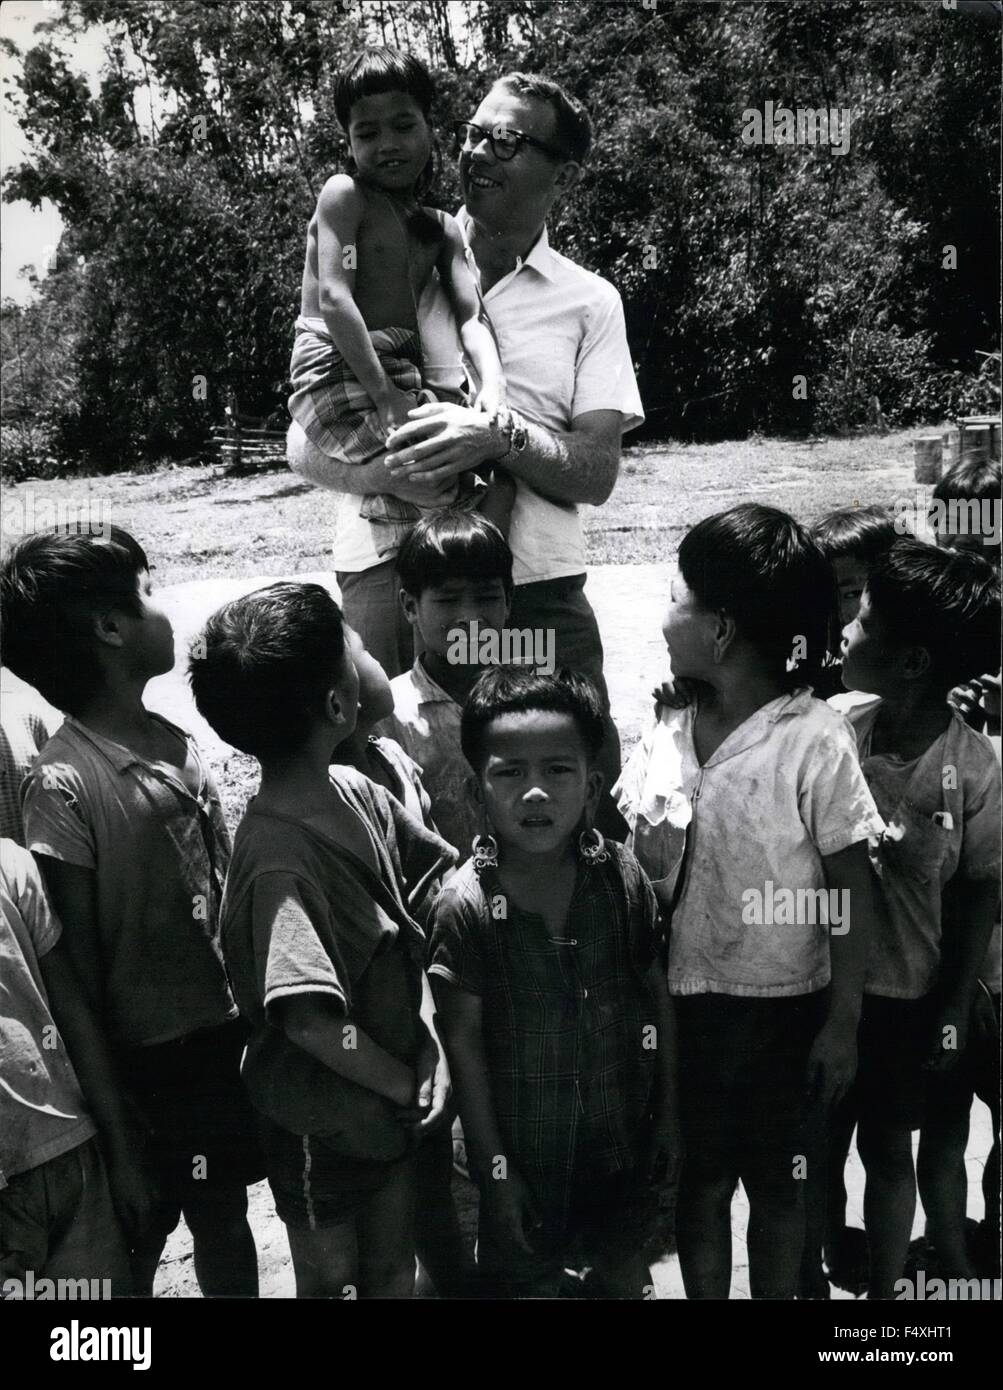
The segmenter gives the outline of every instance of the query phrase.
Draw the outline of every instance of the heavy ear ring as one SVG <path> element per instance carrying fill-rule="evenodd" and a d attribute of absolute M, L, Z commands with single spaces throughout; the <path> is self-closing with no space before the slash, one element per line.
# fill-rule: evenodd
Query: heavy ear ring
<path fill-rule="evenodd" d="M 590 865 L 608 862 L 610 856 L 605 847 L 604 837 L 596 828 L 589 828 L 581 832 L 579 839 L 579 852 L 582 858 Z"/>
<path fill-rule="evenodd" d="M 498 869 L 498 847 L 497 842 L 491 834 L 474 836 L 471 847 L 474 870 L 478 873 L 488 869 Z"/>

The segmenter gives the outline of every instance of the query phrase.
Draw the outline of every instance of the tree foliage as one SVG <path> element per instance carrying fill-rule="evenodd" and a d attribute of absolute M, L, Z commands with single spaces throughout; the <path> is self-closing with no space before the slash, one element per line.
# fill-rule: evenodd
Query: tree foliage
<path fill-rule="evenodd" d="M 355 0 L 68 0 L 21 55 L 13 99 L 31 153 L 6 179 L 4 198 L 54 202 L 66 227 L 56 264 L 27 309 L 4 306 L 2 340 L 7 421 L 16 424 L 28 460 L 111 469 L 146 459 L 197 455 L 231 390 L 244 411 L 266 415 L 282 405 L 306 226 L 319 188 L 346 153 L 332 108 L 333 76 L 360 41 L 391 42 L 424 56 L 438 80 L 437 128 L 472 110 L 490 77 L 513 67 L 553 75 L 586 102 L 596 125 L 596 146 L 581 184 L 553 221 L 554 244 L 619 287 L 652 430 L 676 435 L 843 428 L 864 422 L 874 394 L 893 424 L 988 404 L 975 353 L 998 348 L 998 12 L 987 4 L 946 9 L 920 0 L 786 0 L 785 4 L 487 0 L 359 3 Z M 744 144 L 743 111 L 783 106 L 852 110 L 850 148 Z M 104 65 L 96 91 L 73 68 L 73 42 L 88 28 L 103 35 Z M 436 194 L 443 207 L 457 202 L 456 174 L 446 149 Z"/>

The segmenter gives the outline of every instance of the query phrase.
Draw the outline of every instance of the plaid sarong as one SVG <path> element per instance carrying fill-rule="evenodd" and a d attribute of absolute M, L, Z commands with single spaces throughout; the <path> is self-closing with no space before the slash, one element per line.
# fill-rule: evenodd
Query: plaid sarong
<path fill-rule="evenodd" d="M 370 397 L 357 380 L 332 339 L 322 319 L 299 316 L 289 375 L 294 390 L 288 401 L 289 412 L 310 439 L 323 453 L 352 464 L 364 464 L 386 451 L 386 435 Z M 413 394 L 415 406 L 440 399 L 463 400 L 460 395 L 441 391 L 437 394 L 422 385 L 420 337 L 415 330 L 394 327 L 370 331 L 370 337 L 385 373 L 399 390 Z M 373 540 L 380 558 L 397 549 L 409 529 L 428 510 L 385 493 L 366 495 L 359 512 L 374 525 Z M 447 505 L 473 507 L 477 502 L 484 483 L 469 472 L 461 476 Z"/>

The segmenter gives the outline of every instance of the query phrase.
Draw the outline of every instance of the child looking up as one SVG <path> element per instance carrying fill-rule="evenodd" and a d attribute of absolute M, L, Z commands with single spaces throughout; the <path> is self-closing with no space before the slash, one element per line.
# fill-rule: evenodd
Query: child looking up
<path fill-rule="evenodd" d="M 424 937 L 409 909 L 452 861 L 452 852 L 372 781 L 347 766 L 330 767 L 336 748 L 356 727 L 360 682 L 340 610 L 325 589 L 313 584 L 279 583 L 227 604 L 210 619 L 189 672 L 197 706 L 222 739 L 260 760 L 262 784 L 238 828 L 222 914 L 222 944 L 238 1004 L 252 1031 L 241 1071 L 258 1119 L 277 1213 L 286 1225 L 299 1297 L 409 1297 L 414 1283 L 414 1126 L 434 1127 L 448 1100 L 448 1079 L 432 1023 L 431 996 L 424 973 Z"/>
<path fill-rule="evenodd" d="M 513 588 L 511 551 L 498 529 L 480 515 L 449 511 L 422 519 L 405 540 L 397 557 L 401 604 L 421 650 L 411 669 L 392 680 L 393 714 L 379 726 L 418 764 L 431 804 L 433 818 L 442 835 L 466 858 L 479 827 L 479 813 L 469 794 L 470 769 L 461 749 L 460 731 L 462 704 L 484 669 L 479 662 L 480 638 L 498 633 L 507 622 Z M 456 633 L 472 640 L 456 643 Z"/>
<path fill-rule="evenodd" d="M 910 1132 L 923 1122 L 924 1104 L 950 1085 L 950 1072 L 965 1052 L 977 981 L 997 913 L 1000 869 L 1000 771 L 989 740 L 969 728 L 946 701 L 951 687 L 998 661 L 1000 613 L 998 574 L 983 557 L 902 538 L 872 568 L 856 619 L 843 632 L 844 684 L 875 698 L 849 709 L 867 782 L 888 828 L 875 854 L 886 912 L 874 941 L 867 974 L 860 1046 L 858 1149 L 866 1170 L 865 1217 L 871 1264 L 870 1298 L 892 1298 L 905 1262 L 916 1205 Z M 952 1175 L 937 1164 L 922 1194 L 936 1244 L 954 1265 L 967 1263 L 951 1191 Z M 956 909 L 945 912 L 945 890 L 949 888 Z"/>
<path fill-rule="evenodd" d="M 730 1201 L 740 1178 L 748 1195 L 750 1280 L 753 1297 L 794 1298 L 804 1235 L 804 1180 L 812 1161 L 810 1128 L 852 1082 L 864 963 L 876 903 L 866 841 L 882 827 L 858 764 L 852 734 L 843 720 L 806 690 L 826 652 L 834 598 L 832 574 L 822 553 L 792 517 L 772 508 L 747 503 L 702 521 L 684 536 L 664 627 L 674 677 L 686 682 L 693 699 L 681 709 L 663 706 L 616 788 L 640 860 L 670 921 L 668 981 L 679 1021 L 680 1109 L 685 1154 L 677 1215 L 680 1261 L 688 1297 L 728 1297 L 731 1271 Z"/>
<path fill-rule="evenodd" d="M 257 1257 L 247 1218 L 246 1186 L 263 1176 L 251 1115 L 240 1084 L 239 1062 L 246 1038 L 227 984 L 218 941 L 218 910 L 230 847 L 216 787 L 195 743 L 184 731 L 144 708 L 146 683 L 174 666 L 172 625 L 153 592 L 147 557 L 135 538 L 117 527 L 97 537 L 83 527 L 29 535 L 10 550 L 0 575 L 8 665 L 67 716 L 37 757 L 22 791 L 26 842 L 39 864 L 50 901 L 63 926 L 63 941 L 115 1057 L 121 1080 L 144 1125 L 147 1158 L 160 1196 L 150 1221 L 131 1246 L 134 1292 L 149 1297 L 164 1244 L 183 1213 L 192 1235 L 196 1270 L 203 1293 L 254 1296 L 257 1292 Z"/>
<path fill-rule="evenodd" d="M 658 961 L 658 911 L 651 889 L 629 851 L 604 841 L 592 827 L 602 778 L 595 765 L 605 728 L 598 694 L 586 679 L 564 671 L 557 677 L 502 667 L 482 675 L 463 708 L 462 747 L 475 775 L 485 834 L 436 902 L 432 940 L 432 965 L 470 1162 L 481 1192 L 478 1261 L 488 1289 L 501 1295 L 554 1296 L 572 1244 L 581 1242 L 601 1290 L 608 1296 L 641 1297 L 651 1282 L 642 1249 L 651 1221 L 650 1166 L 659 1148 L 672 1146 L 674 1044 L 663 970 Z"/>
<path fill-rule="evenodd" d="M 417 305 L 429 276 L 437 270 L 457 321 L 464 350 L 480 383 L 473 406 L 495 417 L 505 409 L 505 385 L 497 349 L 471 272 L 459 227 L 451 216 L 419 205 L 433 172 L 433 136 L 428 121 L 435 91 L 428 73 L 418 59 L 389 48 L 371 47 L 360 52 L 337 78 L 335 109 L 352 151 L 353 173 L 331 176 L 322 190 L 308 231 L 300 310 L 290 372 L 293 391 L 288 408 L 313 443 L 325 453 L 362 466 L 386 451 L 389 433 L 407 421 L 410 409 L 436 397 L 423 387 Z M 422 508 L 387 494 L 382 475 L 375 486 L 358 486 L 367 495 L 360 512 L 370 520 L 375 548 L 382 559 L 395 551 Z M 436 504 L 484 505 L 505 529 L 515 496 L 511 479 L 481 499 L 480 480 L 468 472 Z"/>

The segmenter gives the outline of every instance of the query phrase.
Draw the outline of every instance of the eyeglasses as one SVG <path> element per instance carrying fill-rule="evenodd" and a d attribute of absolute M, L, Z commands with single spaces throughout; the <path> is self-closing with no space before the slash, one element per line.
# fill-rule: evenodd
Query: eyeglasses
<path fill-rule="evenodd" d="M 570 156 L 565 152 L 543 142 L 521 131 L 498 124 L 487 130 L 470 122 L 459 122 L 454 125 L 454 135 L 458 145 L 464 150 L 470 150 L 486 139 L 496 159 L 503 162 L 511 161 L 524 145 L 529 145 L 559 160 L 569 160 Z"/>

